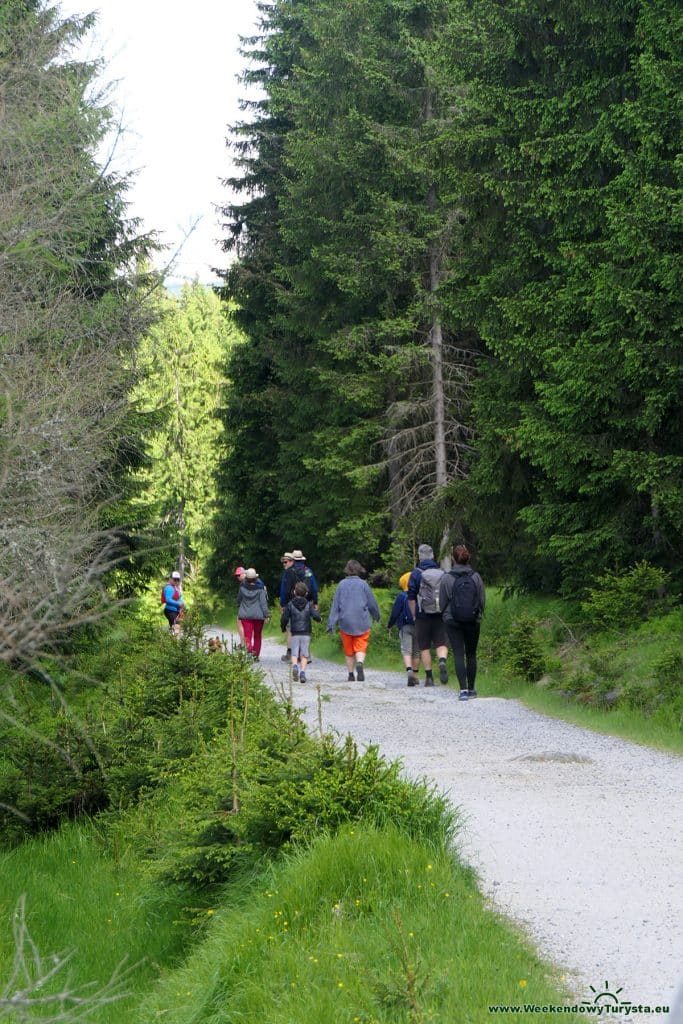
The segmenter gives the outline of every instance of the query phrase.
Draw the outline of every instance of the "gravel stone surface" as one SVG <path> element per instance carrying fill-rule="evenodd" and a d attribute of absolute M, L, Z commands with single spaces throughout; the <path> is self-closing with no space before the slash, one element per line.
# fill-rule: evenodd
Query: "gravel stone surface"
<path fill-rule="evenodd" d="M 405 675 L 366 668 L 366 682 L 347 682 L 346 667 L 314 659 L 305 685 L 288 682 L 287 666 L 279 660 L 285 648 L 266 639 L 259 666 L 278 689 L 289 688 L 311 731 L 317 731 L 321 713 L 324 728 L 352 735 L 361 747 L 375 743 L 388 759 L 401 758 L 408 777 L 428 777 L 461 811 L 464 825 L 459 852 L 478 872 L 481 888 L 496 908 L 519 924 L 544 956 L 562 968 L 579 1004 L 607 988 L 622 1001 L 653 1006 L 670 1003 L 683 969 L 683 759 L 548 718 L 513 700 L 485 697 L 461 703 L 453 686 L 407 688 Z M 617 1019 L 661 1021 L 664 1017 L 632 1013 Z"/>

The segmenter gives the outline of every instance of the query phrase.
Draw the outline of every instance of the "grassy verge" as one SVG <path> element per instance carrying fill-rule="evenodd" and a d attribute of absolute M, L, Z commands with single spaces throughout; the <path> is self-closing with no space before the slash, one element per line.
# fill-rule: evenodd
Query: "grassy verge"
<path fill-rule="evenodd" d="M 71 989 L 87 985 L 103 986 L 119 966 L 132 968 L 125 982 L 126 998 L 98 1010 L 91 1019 L 99 1024 L 120 1024 L 131 1017 L 133 1009 L 158 978 L 162 968 L 178 961 L 186 945 L 189 932 L 187 921 L 181 924 L 183 897 L 179 889 L 167 886 L 163 891 L 150 885 L 142 875 L 138 861 L 128 853 L 117 857 L 103 846 L 93 825 L 69 825 L 54 833 L 28 841 L 12 851 L 0 851 L 0 979 L 9 978 L 15 953 L 11 922 L 20 897 L 25 895 L 27 925 L 32 938 L 49 967 L 54 954 L 74 953 L 65 972 L 59 974 L 51 991 L 57 991 L 67 980 Z"/>
<path fill-rule="evenodd" d="M 316 841 L 311 848 L 292 854 L 236 904 L 230 894 L 213 919 L 209 934 L 183 966 L 162 980 L 134 1018 L 140 1024 L 160 1017 L 171 1024 L 227 1024 L 231 1021 L 322 1024 L 339 1021 L 367 1024 L 439 1021 L 487 1022 L 489 1003 L 561 1003 L 563 996 L 561 982 L 513 929 L 485 908 L 471 873 L 444 850 L 409 838 L 393 830 L 359 826 Z"/>

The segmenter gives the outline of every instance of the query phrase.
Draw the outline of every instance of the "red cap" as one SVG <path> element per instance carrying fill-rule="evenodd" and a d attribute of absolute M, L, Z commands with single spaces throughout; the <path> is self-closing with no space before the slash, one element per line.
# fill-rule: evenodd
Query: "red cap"
<path fill-rule="evenodd" d="M 235 578 L 236 577 L 244 575 L 246 571 L 243 567 L 239 566 L 235 569 L 234 574 Z"/>

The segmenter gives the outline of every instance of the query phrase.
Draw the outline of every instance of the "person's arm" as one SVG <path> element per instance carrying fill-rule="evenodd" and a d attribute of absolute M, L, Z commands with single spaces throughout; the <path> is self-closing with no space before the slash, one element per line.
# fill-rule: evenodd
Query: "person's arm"
<path fill-rule="evenodd" d="M 288 604 L 282 611 L 280 622 L 281 630 L 285 632 L 291 616 L 291 610 Z"/>
<path fill-rule="evenodd" d="M 380 622 L 381 616 L 380 610 L 374 594 L 369 585 L 365 582 L 365 586 L 367 593 L 367 602 L 368 610 L 372 618 L 378 623 Z"/>
<path fill-rule="evenodd" d="M 310 577 L 309 581 L 310 587 L 310 599 L 315 607 L 317 608 L 318 603 L 319 591 L 318 585 L 315 576 L 312 571 L 308 570 L 310 571 Z"/>
<path fill-rule="evenodd" d="M 420 573 L 416 570 L 413 570 L 409 579 L 407 591 L 408 604 L 414 621 L 416 619 L 417 609 L 417 599 L 419 588 Z"/>
<path fill-rule="evenodd" d="M 339 592 L 340 588 L 338 586 L 335 592 L 327 623 L 326 630 L 329 633 L 333 633 L 339 617 L 340 609 Z"/>
<path fill-rule="evenodd" d="M 449 572 L 445 572 L 440 582 L 439 591 L 439 604 L 442 614 L 446 611 L 450 600 L 454 579 Z"/>
<path fill-rule="evenodd" d="M 485 609 L 486 599 L 486 594 L 484 585 L 481 577 L 477 572 L 476 576 L 476 580 L 479 592 L 480 598 L 480 611 L 483 615 Z"/>
<path fill-rule="evenodd" d="M 279 600 L 281 609 L 285 607 L 288 599 L 286 593 L 286 584 L 287 570 L 285 570 L 282 575 L 281 579 Z"/>
<path fill-rule="evenodd" d="M 267 594 L 265 588 L 259 589 L 259 598 L 261 609 L 264 614 L 264 620 L 270 618 L 270 611 L 268 603 Z"/>
<path fill-rule="evenodd" d="M 311 604 L 311 615 L 312 619 L 318 622 L 322 621 L 320 613 L 318 609 Z"/>
<path fill-rule="evenodd" d="M 400 613 L 401 615 L 401 609 L 403 594 L 399 592 L 394 601 L 387 625 L 387 629 L 391 629 L 392 625 L 398 624 Z"/>

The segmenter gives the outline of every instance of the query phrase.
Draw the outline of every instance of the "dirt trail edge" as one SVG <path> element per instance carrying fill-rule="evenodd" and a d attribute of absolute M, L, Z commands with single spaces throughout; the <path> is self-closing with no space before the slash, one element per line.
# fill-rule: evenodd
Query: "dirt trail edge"
<path fill-rule="evenodd" d="M 295 706 L 302 708 L 311 732 L 318 730 L 317 683 L 321 684 L 323 728 L 351 734 L 361 747 L 375 743 L 388 759 L 401 759 L 408 777 L 427 777 L 463 812 L 465 830 L 458 848 L 479 874 L 483 891 L 498 909 L 520 924 L 545 956 L 563 968 L 579 1003 L 590 1002 L 606 990 L 615 995 L 601 999 L 611 1019 L 617 1002 L 654 1007 L 669 1003 L 683 971 L 683 759 L 542 716 L 513 700 L 485 697 L 461 703 L 453 686 L 408 688 L 402 674 L 366 668 L 366 682 L 347 683 L 345 667 L 318 660 L 315 656 L 305 685 L 291 683 Z M 266 639 L 259 666 L 277 687 L 287 686 L 287 667 L 280 660 L 284 648 Z M 630 1011 L 618 1019 L 645 1020 L 646 1015 Z M 647 1014 L 648 1020 L 665 1020 L 664 1016 Z M 491 1003 L 499 1001 L 492 988 Z"/>

